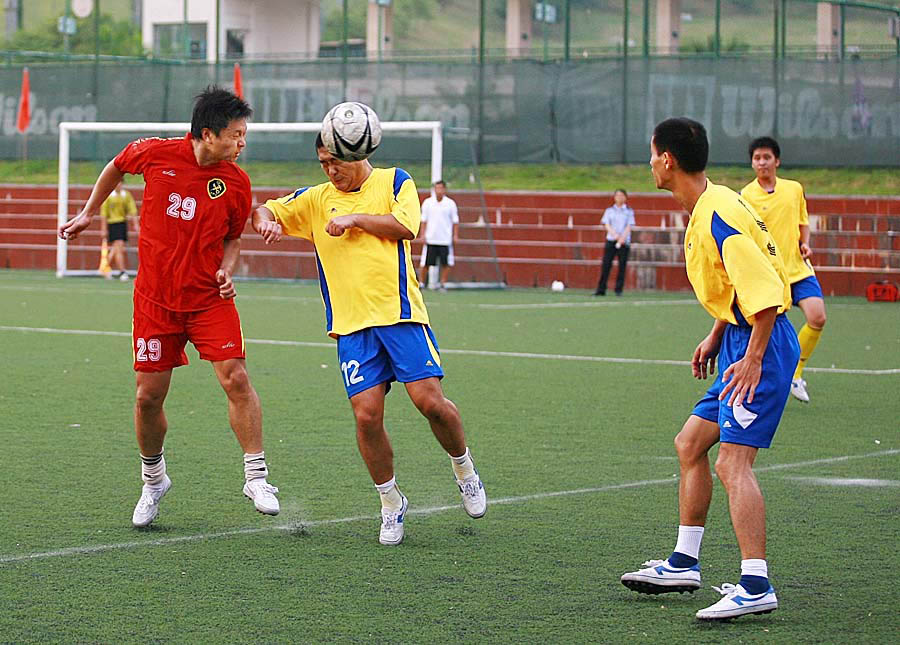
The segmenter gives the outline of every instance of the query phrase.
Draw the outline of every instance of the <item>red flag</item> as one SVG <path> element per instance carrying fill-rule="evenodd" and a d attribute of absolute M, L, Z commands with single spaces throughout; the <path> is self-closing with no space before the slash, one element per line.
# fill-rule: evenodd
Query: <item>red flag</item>
<path fill-rule="evenodd" d="M 239 98 L 243 99 L 244 97 L 242 82 L 241 69 L 239 63 L 235 63 L 234 68 L 234 87 L 235 93 Z"/>
<path fill-rule="evenodd" d="M 19 132 L 24 133 L 28 128 L 31 120 L 30 99 L 30 91 L 29 72 L 27 66 L 23 71 L 20 102 L 19 103 L 17 119 L 17 128 Z"/>

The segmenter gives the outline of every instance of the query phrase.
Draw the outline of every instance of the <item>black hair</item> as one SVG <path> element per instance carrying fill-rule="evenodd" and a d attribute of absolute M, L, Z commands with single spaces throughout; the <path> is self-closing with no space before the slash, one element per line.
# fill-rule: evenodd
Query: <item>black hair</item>
<path fill-rule="evenodd" d="M 772 151 L 776 159 L 780 159 L 780 147 L 778 143 L 774 138 L 766 136 L 755 138 L 750 144 L 748 150 L 751 160 L 756 149 L 767 148 Z"/>
<path fill-rule="evenodd" d="M 320 148 L 324 148 L 326 147 L 322 138 L 321 133 L 322 132 L 319 132 L 316 137 L 315 144 L 316 151 L 317 153 Z"/>
<path fill-rule="evenodd" d="M 444 180 L 443 179 L 439 179 L 434 182 L 433 181 L 433 186 L 442 185 L 446 187 L 446 184 Z"/>
<path fill-rule="evenodd" d="M 708 161 L 709 145 L 706 131 L 702 123 L 683 117 L 665 119 L 657 125 L 653 132 L 653 142 L 658 153 L 668 152 L 674 156 L 682 170 L 688 173 L 697 173 L 705 170 Z"/>
<path fill-rule="evenodd" d="M 195 98 L 191 122 L 191 134 L 194 139 L 200 139 L 204 128 L 210 129 L 216 136 L 235 119 L 246 119 L 252 116 L 253 112 L 248 103 L 231 92 L 215 85 L 210 85 Z"/>
<path fill-rule="evenodd" d="M 614 195 L 616 192 L 620 192 L 624 194 L 627 199 L 628 194 L 626 190 L 623 188 L 617 188 L 616 190 L 615 188 Z"/>

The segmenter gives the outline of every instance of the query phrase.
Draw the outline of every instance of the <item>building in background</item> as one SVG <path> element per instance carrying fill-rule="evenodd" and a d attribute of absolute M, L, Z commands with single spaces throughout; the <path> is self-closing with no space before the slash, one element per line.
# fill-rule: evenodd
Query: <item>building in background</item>
<path fill-rule="evenodd" d="M 263 58 L 277 56 L 281 58 L 304 58 L 317 56 L 320 39 L 320 0 L 189 0 L 144 0 L 142 10 L 142 35 L 145 48 L 160 57 L 186 57 L 214 62 L 218 59 Z"/>

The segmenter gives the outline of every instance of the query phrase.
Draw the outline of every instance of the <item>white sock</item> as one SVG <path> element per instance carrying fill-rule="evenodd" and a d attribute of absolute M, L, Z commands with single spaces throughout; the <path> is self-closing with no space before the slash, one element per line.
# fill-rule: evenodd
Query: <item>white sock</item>
<path fill-rule="evenodd" d="M 691 526 L 679 525 L 677 542 L 674 551 L 694 558 L 699 560 L 699 554 L 705 527 L 701 526 Z"/>
<path fill-rule="evenodd" d="M 244 453 L 243 458 L 244 462 L 245 480 L 248 482 L 255 479 L 265 479 L 268 475 L 267 465 L 265 461 L 265 453 L 264 451 L 257 453 Z"/>
<path fill-rule="evenodd" d="M 382 508 L 392 511 L 399 511 L 402 507 L 402 496 L 397 486 L 395 477 L 381 484 L 374 484 L 381 498 Z"/>
<path fill-rule="evenodd" d="M 746 559 L 741 561 L 741 575 L 757 576 L 768 579 L 767 562 L 765 559 Z"/>
<path fill-rule="evenodd" d="M 166 473 L 166 464 L 162 451 L 158 455 L 146 456 L 142 454 L 140 455 L 142 466 L 142 480 L 147 484 L 153 486 L 157 486 L 161 484 Z"/>
<path fill-rule="evenodd" d="M 449 455 L 452 467 L 457 479 L 461 481 L 475 474 L 475 467 L 468 448 L 466 450 L 462 455 L 457 457 Z"/>

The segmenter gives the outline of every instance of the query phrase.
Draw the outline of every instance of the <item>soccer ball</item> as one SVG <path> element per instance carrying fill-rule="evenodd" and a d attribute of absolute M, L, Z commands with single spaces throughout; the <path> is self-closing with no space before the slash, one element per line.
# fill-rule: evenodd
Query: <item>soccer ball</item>
<path fill-rule="evenodd" d="M 334 157 L 343 161 L 360 161 L 369 157 L 377 148 L 381 142 L 382 130 L 378 116 L 370 107 L 358 102 L 343 102 L 330 109 L 323 120 L 321 134 L 325 147 Z"/>
<path fill-rule="evenodd" d="M 564 291 L 565 287 L 563 282 L 558 280 L 554 280 L 551 284 L 551 290 L 555 292 L 560 292 Z"/>

